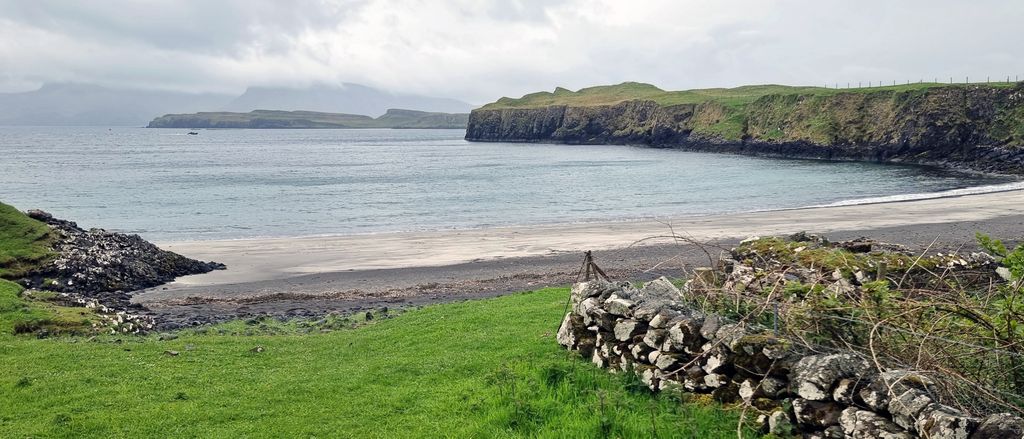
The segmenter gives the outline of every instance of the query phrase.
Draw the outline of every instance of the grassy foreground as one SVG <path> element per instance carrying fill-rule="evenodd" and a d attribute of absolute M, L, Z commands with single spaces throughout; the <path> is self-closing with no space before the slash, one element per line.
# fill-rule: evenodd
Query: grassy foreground
<path fill-rule="evenodd" d="M 110 336 L 39 339 L 10 335 L 11 320 L 27 312 L 16 284 L 0 280 L 0 437 L 613 437 L 735 437 L 738 414 L 706 401 L 680 403 L 678 395 L 650 395 L 625 374 L 611 375 L 561 350 L 553 338 L 568 290 L 548 289 L 491 299 L 432 306 L 387 319 L 376 319 L 353 329 L 303 334 L 277 322 L 238 322 L 206 330 L 181 332 L 176 339 Z"/>

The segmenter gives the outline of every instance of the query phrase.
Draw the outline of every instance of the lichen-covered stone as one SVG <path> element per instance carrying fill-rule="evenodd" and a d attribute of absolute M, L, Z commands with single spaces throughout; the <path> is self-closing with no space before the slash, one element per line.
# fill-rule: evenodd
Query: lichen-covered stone
<path fill-rule="evenodd" d="M 915 425 L 921 412 L 926 408 L 935 402 L 929 395 L 918 389 L 907 389 L 906 391 L 891 398 L 888 407 L 888 411 L 892 416 L 894 422 L 905 429 L 915 431 Z"/>
<path fill-rule="evenodd" d="M 670 321 L 678 317 L 681 313 L 675 310 L 665 308 L 661 308 L 650 320 L 649 325 L 651 328 L 662 329 L 667 327 Z"/>
<path fill-rule="evenodd" d="M 589 334 L 580 316 L 572 313 L 567 313 L 556 335 L 556 339 L 560 345 L 568 349 L 575 349 L 579 340 Z"/>
<path fill-rule="evenodd" d="M 842 411 L 840 418 L 840 425 L 847 436 L 852 439 L 913 439 L 914 437 L 886 418 L 871 411 L 863 410 L 855 407 L 851 407 Z"/>
<path fill-rule="evenodd" d="M 792 434 L 793 426 L 789 416 L 785 411 L 778 410 L 771 413 L 768 417 L 769 428 L 768 429 L 769 433 L 781 437 L 787 437 Z"/>
<path fill-rule="evenodd" d="M 703 323 L 702 319 L 690 316 L 680 316 L 674 320 L 672 324 L 668 327 L 668 337 L 671 339 L 673 348 L 680 349 L 684 352 L 691 354 L 695 354 L 701 351 L 701 346 L 707 341 L 700 335 L 700 329 Z"/>
<path fill-rule="evenodd" d="M 613 296 L 604 302 L 603 306 L 606 311 L 610 314 L 621 317 L 631 317 L 633 308 L 636 306 L 636 303 L 630 300 Z"/>
<path fill-rule="evenodd" d="M 715 389 L 721 387 L 725 385 L 729 382 L 728 377 L 724 375 L 711 373 L 704 376 L 704 385 L 709 388 Z"/>
<path fill-rule="evenodd" d="M 655 359 L 654 365 L 659 369 L 665 371 L 673 371 L 679 368 L 682 364 L 682 357 L 674 354 L 670 354 L 662 353 Z"/>
<path fill-rule="evenodd" d="M 704 320 L 700 332 L 703 337 L 709 340 L 714 339 L 716 334 L 723 324 L 729 322 L 725 319 L 716 315 L 709 315 Z"/>
<path fill-rule="evenodd" d="M 880 373 L 871 378 L 868 384 L 857 393 L 863 403 L 870 408 L 877 411 L 888 410 L 889 404 L 893 396 L 901 394 L 910 389 L 920 390 L 927 394 L 934 394 L 934 383 L 926 377 L 914 372 L 903 370 L 893 370 Z"/>
<path fill-rule="evenodd" d="M 617 341 L 630 341 L 636 336 L 646 333 L 647 324 L 633 319 L 622 319 L 617 322 L 614 327 L 614 333 Z"/>
<path fill-rule="evenodd" d="M 1009 413 L 1000 413 L 991 415 L 983 419 L 969 439 L 1021 439 L 1024 435 L 1024 420 Z"/>
<path fill-rule="evenodd" d="M 848 405 L 854 405 L 854 398 L 859 390 L 866 384 L 863 380 L 858 377 L 854 378 L 843 378 L 838 381 L 832 393 L 833 400 Z"/>
<path fill-rule="evenodd" d="M 968 439 L 978 424 L 978 420 L 950 407 L 933 404 L 924 409 L 918 416 L 915 428 L 919 435 L 931 439 Z"/>
<path fill-rule="evenodd" d="M 747 335 L 746 329 L 742 325 L 736 324 L 724 324 L 715 333 L 715 341 L 727 347 L 731 350 L 735 351 L 738 342 Z"/>
<path fill-rule="evenodd" d="M 833 385 L 840 379 L 865 375 L 871 368 L 870 364 L 865 360 L 853 354 L 830 354 L 828 355 L 814 355 L 805 357 L 798 362 L 792 370 L 790 380 L 794 385 L 799 396 L 809 400 L 822 401 L 831 399 Z"/>
<path fill-rule="evenodd" d="M 822 429 L 839 424 L 839 419 L 843 408 L 837 404 L 832 402 L 812 401 L 801 398 L 795 398 L 792 403 L 795 418 L 798 424 L 816 429 Z"/>

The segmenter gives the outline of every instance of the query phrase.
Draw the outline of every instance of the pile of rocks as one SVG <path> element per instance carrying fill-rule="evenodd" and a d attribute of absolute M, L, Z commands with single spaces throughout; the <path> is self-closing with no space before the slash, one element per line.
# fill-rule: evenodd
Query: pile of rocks
<path fill-rule="evenodd" d="M 57 219 L 43 211 L 33 210 L 26 213 L 32 218 L 43 222 L 50 226 L 57 237 L 53 249 L 57 256 L 19 281 L 24 287 L 69 293 L 83 300 L 95 300 L 110 308 L 124 310 L 129 308 L 131 296 L 128 292 L 149 288 L 168 282 L 179 276 L 204 273 L 225 268 L 223 264 L 193 260 L 172 252 L 162 250 L 139 236 L 106 231 L 102 229 L 82 230 L 74 222 Z"/>
<path fill-rule="evenodd" d="M 809 438 L 1021 438 L 1024 434 L 1024 419 L 1002 413 L 980 418 L 939 403 L 932 380 L 910 370 L 882 370 L 854 352 L 812 353 L 764 328 L 698 312 L 684 302 L 682 292 L 664 277 L 637 288 L 629 284 L 598 281 L 578 283 L 572 287 L 572 311 L 566 315 L 556 337 L 559 343 L 605 368 L 635 374 L 653 391 L 709 393 L 722 402 L 746 402 L 759 413 L 758 421 L 763 430 L 782 435 L 798 432 Z"/>

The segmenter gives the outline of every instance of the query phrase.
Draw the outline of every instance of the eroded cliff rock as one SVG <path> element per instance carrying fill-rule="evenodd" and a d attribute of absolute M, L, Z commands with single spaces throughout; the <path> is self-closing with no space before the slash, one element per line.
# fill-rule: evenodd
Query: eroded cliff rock
<path fill-rule="evenodd" d="M 471 113 L 465 138 L 470 141 L 543 142 L 582 144 L 630 144 L 780 157 L 926 164 L 991 172 L 1024 174 L 1024 82 L 1009 87 L 971 86 L 943 86 L 903 91 L 893 90 L 838 92 L 823 94 L 776 94 L 762 96 L 748 103 L 734 103 L 710 100 L 702 103 L 668 105 L 649 100 L 629 100 L 607 105 L 550 105 L 528 108 L 485 106 Z"/>

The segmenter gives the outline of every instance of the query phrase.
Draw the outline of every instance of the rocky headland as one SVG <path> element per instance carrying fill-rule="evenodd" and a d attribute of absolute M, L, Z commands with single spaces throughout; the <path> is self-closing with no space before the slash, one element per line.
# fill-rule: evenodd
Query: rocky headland
<path fill-rule="evenodd" d="M 160 285 L 171 281 L 180 276 L 205 273 L 226 268 L 222 263 L 198 261 L 161 249 L 137 235 L 120 233 L 99 229 L 84 230 L 74 222 L 58 219 L 43 211 L 31 210 L 26 213 L 32 219 L 45 223 L 51 230 L 52 256 L 17 279 L 18 283 L 27 288 L 63 293 L 68 301 L 88 303 L 92 306 L 102 306 L 115 311 L 122 311 L 139 307 L 131 305 L 131 292 Z"/>
<path fill-rule="evenodd" d="M 1024 174 L 1024 83 L 961 85 L 924 84 L 844 90 L 809 87 L 762 86 L 670 92 L 646 84 L 626 83 L 614 86 L 595 87 L 574 92 L 559 88 L 552 93 L 536 93 L 517 99 L 503 98 L 471 112 L 465 139 L 472 141 L 505 142 L 546 142 L 580 144 L 630 144 L 701 151 L 791 158 L 909 163 L 1006 174 Z"/>

